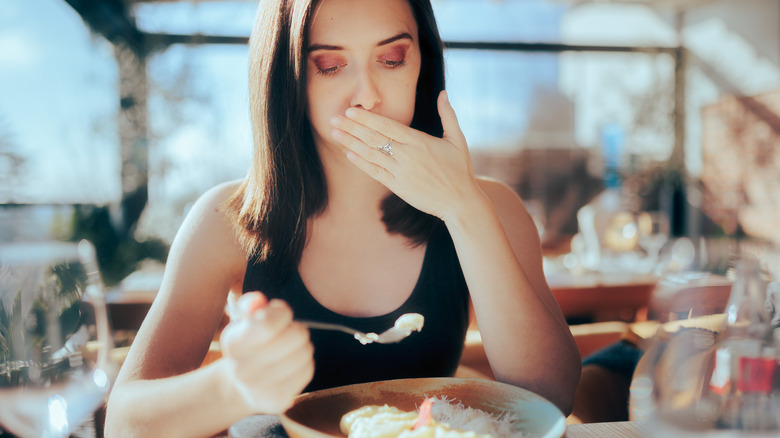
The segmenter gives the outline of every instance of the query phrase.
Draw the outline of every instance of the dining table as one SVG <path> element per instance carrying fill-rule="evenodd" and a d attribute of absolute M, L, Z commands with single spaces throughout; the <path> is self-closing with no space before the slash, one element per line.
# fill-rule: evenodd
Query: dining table
<path fill-rule="evenodd" d="M 131 274 L 117 285 L 108 289 L 106 293 L 106 301 L 109 320 L 113 330 L 138 330 L 156 297 L 162 281 L 163 271 L 137 271 Z"/>
<path fill-rule="evenodd" d="M 656 276 L 648 273 L 624 272 L 556 272 L 546 274 L 548 285 L 562 312 L 568 321 L 587 322 L 620 321 L 631 322 L 644 319 L 654 290 L 658 280 Z"/>
<path fill-rule="evenodd" d="M 616 422 L 590 423 L 568 425 L 565 435 L 566 438 L 639 438 L 644 436 L 642 430 L 642 423 L 635 421 L 620 421 Z"/>

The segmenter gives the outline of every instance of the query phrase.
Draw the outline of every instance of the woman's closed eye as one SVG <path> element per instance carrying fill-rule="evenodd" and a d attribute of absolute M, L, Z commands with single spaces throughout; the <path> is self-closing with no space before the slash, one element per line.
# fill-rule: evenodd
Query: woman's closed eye
<path fill-rule="evenodd" d="M 320 55 L 313 58 L 313 62 L 317 70 L 317 74 L 328 75 L 336 74 L 340 69 L 347 65 L 346 60 L 341 56 L 329 54 L 323 54 L 325 55 Z"/>
<path fill-rule="evenodd" d="M 387 67 L 392 69 L 394 68 L 403 67 L 406 63 L 406 57 L 407 47 L 403 45 L 399 45 L 390 48 L 385 52 L 379 56 L 377 61 Z"/>

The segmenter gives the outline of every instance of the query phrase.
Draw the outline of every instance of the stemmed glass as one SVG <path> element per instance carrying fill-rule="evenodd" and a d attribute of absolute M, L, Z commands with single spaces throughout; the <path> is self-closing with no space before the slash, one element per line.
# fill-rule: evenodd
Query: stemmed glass
<path fill-rule="evenodd" d="M 86 240 L 78 243 L 63 242 L 12 243 L 0 245 L 0 428 L 21 437 L 65 437 L 77 430 L 105 402 L 116 369 L 109 356 L 112 345 L 103 287 L 97 266 L 94 249 Z"/>

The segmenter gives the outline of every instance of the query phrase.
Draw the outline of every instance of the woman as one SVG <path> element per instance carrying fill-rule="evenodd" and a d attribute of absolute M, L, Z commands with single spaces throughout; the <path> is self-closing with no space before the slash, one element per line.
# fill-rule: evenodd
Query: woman
<path fill-rule="evenodd" d="M 252 167 L 244 182 L 223 184 L 206 193 L 192 208 L 172 246 L 161 289 L 132 346 L 108 403 L 107 422 L 108 435 L 208 436 L 253 413 L 282 413 L 299 392 L 361 381 L 393 378 L 453 375 L 462 350 L 471 299 L 489 362 L 497 379 L 543 394 L 568 414 L 579 375 L 580 358 L 568 327 L 543 277 L 538 234 L 518 195 L 501 183 L 474 176 L 466 144 L 444 90 L 442 47 L 429 0 L 268 0 L 261 3 L 250 44 L 250 92 L 255 151 Z M 423 330 L 394 345 L 364 345 L 343 334 L 306 329 L 292 318 L 326 320 L 377 332 L 389 327 L 398 315 L 412 311 L 426 317 Z M 238 301 L 241 316 L 221 332 L 222 358 L 207 366 L 199 367 L 222 317 L 227 295 L 242 295 Z"/>

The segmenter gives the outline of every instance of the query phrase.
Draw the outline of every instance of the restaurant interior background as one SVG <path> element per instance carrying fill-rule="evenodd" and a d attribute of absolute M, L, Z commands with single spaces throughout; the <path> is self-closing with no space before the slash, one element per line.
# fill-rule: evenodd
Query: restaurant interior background
<path fill-rule="evenodd" d="M 548 283 L 569 324 L 582 357 L 619 340 L 633 339 L 639 345 L 656 332 L 647 306 L 659 280 L 657 266 L 674 242 L 747 242 L 780 258 L 780 190 L 780 42 L 780 0 L 431 0 L 446 47 L 447 89 L 468 142 L 476 171 L 505 181 L 522 196 L 541 233 Z M 157 292 L 169 246 L 189 207 L 204 191 L 218 183 L 244 177 L 251 154 L 247 90 L 247 44 L 257 0 L 0 0 L 0 242 L 89 239 L 95 247 L 108 298 L 114 356 L 120 364 Z M 611 379 L 613 391 L 592 376 L 606 376 L 585 366 L 570 423 L 628 420 L 629 379 Z M 461 365 L 478 377 L 493 377 L 476 325 L 469 328 Z M 592 242 L 600 212 L 628 220 L 598 231 L 598 244 L 610 250 L 593 259 Z M 660 217 L 658 235 L 642 244 L 643 219 Z M 723 313 L 723 282 L 706 291 L 717 301 L 710 313 Z M 220 355 L 218 343 L 213 343 L 204 364 Z M 101 429 L 101 414 L 95 416 L 95 430 Z M 695 317 L 687 305 L 683 319 Z"/>
<path fill-rule="evenodd" d="M 779 240 L 780 192 L 773 190 L 780 179 L 778 144 L 780 122 L 780 0 L 432 0 L 446 48 L 448 90 L 469 143 L 477 172 L 501 179 L 519 191 L 537 222 L 548 255 L 570 251 L 572 237 L 578 233 L 577 211 L 609 186 L 619 186 L 622 201 L 632 209 L 666 212 L 672 236 L 744 236 L 772 243 Z M 134 271 L 160 271 L 177 228 L 192 202 L 211 185 L 244 176 L 251 151 L 247 104 L 247 41 L 254 15 L 256 1 L 156 0 L 2 0 L 0 18 L 0 241 L 87 238 L 96 245 L 105 282 L 113 287 Z"/>

